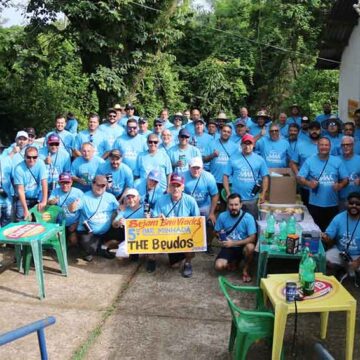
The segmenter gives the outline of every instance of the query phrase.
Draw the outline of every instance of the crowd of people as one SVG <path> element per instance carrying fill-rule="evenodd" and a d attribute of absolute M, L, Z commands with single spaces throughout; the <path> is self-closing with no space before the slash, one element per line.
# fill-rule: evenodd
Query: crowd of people
<path fill-rule="evenodd" d="M 243 258 L 243 282 L 251 281 L 250 270 L 257 238 L 258 205 L 265 202 L 269 186 L 269 169 L 290 167 L 297 177 L 299 193 L 317 225 L 322 229 L 324 242 L 333 248 L 328 251 L 329 261 L 333 266 L 350 267 L 355 273 L 360 267 L 360 113 L 360 109 L 355 111 L 354 122 L 343 123 L 331 110 L 331 104 L 325 102 L 322 113 L 314 119 L 302 115 L 299 106 L 293 104 L 288 112 L 272 119 L 264 108 L 251 117 L 245 107 L 240 108 L 240 116 L 232 121 L 222 111 L 206 122 L 198 108 L 172 114 L 165 108 L 150 127 L 148 118 L 136 116 L 133 104 L 127 104 L 124 108 L 117 104 L 108 110 L 107 117 L 102 122 L 97 114 L 89 114 L 86 130 L 78 131 L 78 124 L 73 114 L 55 116 L 55 129 L 47 133 L 42 144 L 36 142 L 36 131 L 32 127 L 18 132 L 14 143 L 3 151 L 0 157 L 0 183 L 1 227 L 12 221 L 29 219 L 29 210 L 36 205 L 41 212 L 47 205 L 58 205 L 64 209 L 68 245 L 80 247 L 84 260 L 91 262 L 95 254 L 111 259 L 115 257 L 114 251 L 124 239 L 124 220 L 150 217 L 173 217 L 206 216 L 207 254 L 214 255 L 212 241 L 217 235 L 221 248 L 215 260 L 215 270 L 233 270 Z M 192 253 L 168 254 L 171 267 L 181 264 L 183 277 L 192 277 Z M 156 256 L 148 254 L 146 270 L 151 273 L 156 270 Z M 129 260 L 136 261 L 138 256 L 132 255 Z"/>

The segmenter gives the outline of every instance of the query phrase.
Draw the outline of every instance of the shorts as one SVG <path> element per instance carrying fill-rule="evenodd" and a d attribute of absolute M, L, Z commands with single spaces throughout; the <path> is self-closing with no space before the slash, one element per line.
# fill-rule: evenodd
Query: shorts
<path fill-rule="evenodd" d="M 219 259 L 224 259 L 228 261 L 230 263 L 235 263 L 239 262 L 243 259 L 244 255 L 244 246 L 239 246 L 241 247 L 225 248 L 221 248 L 221 249 L 215 261 Z"/>
<path fill-rule="evenodd" d="M 341 251 L 335 246 L 333 246 L 333 247 L 326 251 L 326 259 L 329 263 L 345 267 L 347 266 L 347 263 L 343 260 L 341 256 L 339 255 Z M 359 255 L 356 255 L 351 257 L 355 260 L 359 258 Z M 359 271 L 360 270 L 360 266 L 357 270 Z"/>

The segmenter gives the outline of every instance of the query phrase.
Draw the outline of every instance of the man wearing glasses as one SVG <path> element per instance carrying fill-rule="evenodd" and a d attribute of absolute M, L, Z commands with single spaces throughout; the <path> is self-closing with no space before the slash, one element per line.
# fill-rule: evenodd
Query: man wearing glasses
<path fill-rule="evenodd" d="M 271 124 L 269 132 L 271 136 L 264 136 L 256 142 L 256 152 L 265 159 L 266 165 L 270 168 L 284 168 L 288 167 L 289 162 L 291 154 L 290 144 L 284 139 L 280 138 L 280 132 L 278 124 Z"/>
<path fill-rule="evenodd" d="M 124 133 L 124 128 L 119 125 L 118 124 L 116 119 L 117 115 L 117 113 L 115 109 L 110 108 L 108 111 L 108 118 L 106 122 L 100 125 L 99 129 L 105 134 L 110 147 L 111 150 L 116 139 Z M 107 158 L 108 154 L 107 152 L 106 156 Z"/>
<path fill-rule="evenodd" d="M 25 132 L 28 134 L 29 138 L 29 146 L 33 146 L 39 149 L 40 146 L 41 145 L 35 142 L 36 136 L 36 132 L 34 128 L 32 127 L 27 127 L 29 128 L 25 128 Z"/>
<path fill-rule="evenodd" d="M 189 144 L 190 134 L 185 128 L 180 130 L 178 137 L 179 141 L 179 144 L 173 146 L 168 152 L 174 172 L 181 174 L 185 173 L 188 169 L 189 161 L 194 157 L 201 157 L 200 150 L 193 146 Z"/>
<path fill-rule="evenodd" d="M 71 157 L 72 155 L 72 151 L 74 147 L 75 143 L 75 138 L 73 134 L 66 130 L 65 131 L 66 123 L 66 119 L 64 115 L 60 114 L 58 114 L 55 118 L 55 130 L 50 132 L 45 136 L 44 145 L 45 147 L 48 139 L 52 134 L 56 134 L 60 139 L 60 148 L 64 148 L 69 154 Z"/>
<path fill-rule="evenodd" d="M 153 129 L 153 133 L 159 136 L 159 137 L 161 136 L 161 132 L 163 131 L 165 127 L 164 126 L 164 122 L 160 119 L 155 119 L 154 122 Z"/>
<path fill-rule="evenodd" d="M 343 136 L 341 144 L 341 150 L 342 154 L 340 158 L 344 164 L 349 174 L 349 184 L 339 192 L 339 199 L 340 197 L 339 206 L 339 210 L 342 211 L 346 209 L 346 200 L 349 194 L 353 192 L 360 192 L 360 156 L 354 153 L 354 138 L 349 136 Z"/>
<path fill-rule="evenodd" d="M 123 134 L 121 137 L 117 138 L 112 148 L 119 150 L 122 155 L 124 163 L 130 167 L 133 172 L 136 167 L 136 160 L 139 153 L 147 150 L 147 145 L 146 140 L 143 136 L 138 134 L 138 127 L 137 120 L 133 119 L 128 119 L 126 129 L 126 134 Z"/>
<path fill-rule="evenodd" d="M 30 145 L 25 151 L 25 160 L 17 165 L 14 171 L 14 184 L 16 188 L 16 220 L 19 221 L 29 218 L 29 209 L 38 204 L 39 211 L 41 211 L 46 207 L 48 196 L 48 188 L 46 167 L 43 161 L 38 159 L 38 149 Z"/>
<path fill-rule="evenodd" d="M 71 161 L 69 153 L 63 148 L 60 148 L 60 137 L 56 133 L 52 133 L 47 139 L 47 147 L 44 147 L 39 150 L 39 158 L 44 161 L 47 169 L 48 175 L 48 188 L 49 196 L 56 187 L 59 179 L 59 175 L 63 172 L 70 172 L 71 166 Z"/>
<path fill-rule="evenodd" d="M 80 215 L 77 230 L 79 239 L 79 243 L 84 253 L 83 259 L 88 262 L 92 261 L 95 254 L 111 259 L 115 257 L 115 254 L 109 251 L 107 243 L 114 240 L 118 240 L 118 232 L 112 226 L 112 222 L 116 215 L 116 211 L 119 205 L 114 195 L 105 191 L 108 184 L 106 177 L 102 175 L 97 175 L 92 182 L 91 189 L 83 195 L 80 211 Z"/>
<path fill-rule="evenodd" d="M 346 210 L 335 216 L 322 235 L 322 239 L 330 248 L 326 253 L 326 258 L 329 266 L 337 275 L 341 275 L 341 281 L 345 279 L 348 275 L 355 278 L 355 284 L 358 288 L 360 285 L 360 228 L 359 224 L 360 220 L 360 192 L 351 192 L 348 196 Z M 346 273 L 338 273 L 345 268 Z"/>
<path fill-rule="evenodd" d="M 133 119 L 137 122 L 139 118 L 139 117 L 135 115 L 135 108 L 131 103 L 127 103 L 125 107 L 125 115 L 120 119 L 119 124 L 120 125 L 126 129 L 127 125 L 129 119 Z"/>
<path fill-rule="evenodd" d="M 81 156 L 81 150 L 82 144 L 87 143 L 91 143 L 95 150 L 96 155 L 103 157 L 107 157 L 107 152 L 111 150 L 111 148 L 106 135 L 99 128 L 99 116 L 93 113 L 89 115 L 88 122 L 88 129 L 79 132 L 76 137 L 75 141 L 75 145 L 74 156 Z"/>
<path fill-rule="evenodd" d="M 247 133 L 242 139 L 241 144 L 241 148 L 232 154 L 225 170 L 223 178 L 223 182 L 227 198 L 231 193 L 236 193 L 240 195 L 243 209 L 247 211 L 254 216 L 256 220 L 258 217 L 258 200 L 260 196 L 260 203 L 264 202 L 269 183 L 269 173 L 264 158 L 253 152 L 255 141 L 253 136 Z M 230 178 L 232 178 L 232 190 L 230 190 Z"/>
<path fill-rule="evenodd" d="M 171 129 L 166 129 L 162 131 L 161 136 L 161 143 L 159 146 L 159 150 L 164 151 L 168 156 L 168 153 L 170 149 L 174 144 L 172 134 L 170 130 Z"/>
<path fill-rule="evenodd" d="M 141 135 L 145 138 L 147 138 L 148 135 L 152 133 L 152 131 L 148 129 L 148 119 L 144 117 L 140 117 L 138 120 L 139 132 L 138 130 L 139 135 Z"/>
<path fill-rule="evenodd" d="M 146 178 L 152 169 L 157 169 L 160 173 L 160 177 L 161 179 L 159 185 L 164 192 L 167 188 L 170 174 L 171 174 L 172 170 L 171 162 L 169 156 L 165 152 L 158 150 L 159 142 L 159 137 L 155 134 L 150 134 L 147 139 L 148 150 L 145 151 L 139 154 L 137 158 L 136 166 L 134 170 L 134 174 L 135 178 Z"/>

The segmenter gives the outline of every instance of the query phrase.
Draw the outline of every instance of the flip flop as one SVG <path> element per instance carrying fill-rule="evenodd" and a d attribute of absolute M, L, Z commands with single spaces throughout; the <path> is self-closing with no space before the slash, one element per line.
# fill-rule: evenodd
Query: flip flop
<path fill-rule="evenodd" d="M 244 272 L 242 276 L 242 280 L 244 283 L 248 283 L 251 282 L 252 279 L 250 275 L 245 273 Z"/>

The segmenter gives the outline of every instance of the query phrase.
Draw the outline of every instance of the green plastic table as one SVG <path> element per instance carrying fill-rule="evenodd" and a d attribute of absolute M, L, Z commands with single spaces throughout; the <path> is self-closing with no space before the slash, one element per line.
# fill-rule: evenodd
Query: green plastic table
<path fill-rule="evenodd" d="M 267 240 L 259 239 L 259 254 L 257 272 L 257 283 L 259 286 L 261 278 L 267 277 L 267 267 L 268 259 L 272 258 L 281 259 L 296 259 L 300 260 L 302 255 L 301 250 L 296 254 L 287 254 L 284 248 L 276 246 L 266 243 Z M 325 251 L 321 241 L 319 241 L 319 250 L 317 254 L 313 254 L 314 259 L 317 265 L 317 271 L 321 272 L 325 274 L 326 270 L 326 260 Z"/>
<path fill-rule="evenodd" d="M 11 223 L 0 229 L 0 243 L 10 244 L 14 244 L 17 251 L 21 245 L 30 245 L 32 250 L 35 268 L 36 276 L 39 287 L 39 296 L 42 300 L 45 296 L 44 275 L 43 270 L 42 247 L 42 242 L 58 234 L 60 229 L 57 224 L 45 223 L 38 223 L 23 221 L 16 223 Z M 21 270 L 22 259 L 19 260 L 18 267 Z"/>

